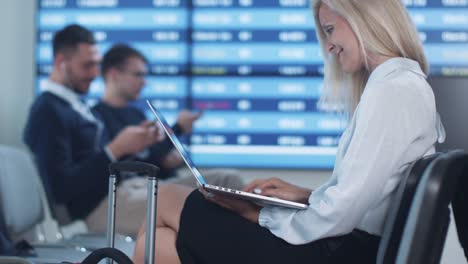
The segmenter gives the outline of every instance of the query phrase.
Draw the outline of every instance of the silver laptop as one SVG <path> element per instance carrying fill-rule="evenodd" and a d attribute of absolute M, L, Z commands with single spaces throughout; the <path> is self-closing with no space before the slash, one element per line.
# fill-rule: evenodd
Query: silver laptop
<path fill-rule="evenodd" d="M 165 132 L 176 148 L 191 171 L 200 186 L 209 192 L 229 196 L 240 199 L 249 200 L 263 206 L 264 205 L 269 205 L 280 206 L 298 209 L 306 209 L 309 205 L 304 204 L 272 197 L 251 193 L 220 186 L 211 185 L 207 183 L 200 172 L 195 166 L 188 154 L 185 148 L 181 143 L 164 117 L 147 99 L 146 101 L 148 105 L 162 126 Z"/>

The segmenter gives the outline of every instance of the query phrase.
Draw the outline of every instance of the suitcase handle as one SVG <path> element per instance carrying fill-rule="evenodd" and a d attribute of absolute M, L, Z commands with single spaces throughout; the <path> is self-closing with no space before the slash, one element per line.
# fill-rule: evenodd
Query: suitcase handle
<path fill-rule="evenodd" d="M 109 164 L 109 169 L 110 175 L 109 180 L 108 203 L 107 243 L 109 248 L 114 248 L 115 232 L 116 191 L 117 191 L 116 185 L 117 177 L 119 177 L 121 171 L 141 173 L 148 175 L 147 198 L 146 232 L 145 245 L 145 264 L 154 264 L 154 253 L 156 221 L 157 201 L 157 195 L 158 181 L 157 176 L 159 172 L 159 167 L 147 163 L 135 161 L 122 161 Z M 108 260 L 108 263 L 112 263 L 112 260 Z"/>
<path fill-rule="evenodd" d="M 149 176 L 150 177 L 156 177 L 158 174 L 160 169 L 157 167 L 153 165 L 147 163 L 136 161 L 122 161 L 118 162 L 112 163 L 109 166 L 109 171 L 111 175 L 114 175 L 119 176 L 122 171 L 141 173 Z"/>

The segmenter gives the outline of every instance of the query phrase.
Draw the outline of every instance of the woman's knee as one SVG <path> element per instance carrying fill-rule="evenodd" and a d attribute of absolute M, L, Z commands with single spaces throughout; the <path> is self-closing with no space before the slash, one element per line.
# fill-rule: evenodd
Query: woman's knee
<path fill-rule="evenodd" d="M 158 211 L 157 209 L 159 223 L 157 223 L 158 226 L 162 226 L 169 227 L 177 231 L 179 226 L 180 216 L 186 200 L 188 196 L 193 190 L 193 189 L 185 186 L 174 184 L 163 185 L 159 190 L 158 195 Z"/>
<path fill-rule="evenodd" d="M 184 203 L 189 194 L 193 191 L 193 189 L 182 185 L 174 184 L 166 184 L 168 185 L 161 186 L 159 189 L 157 197 L 158 197 L 158 206 L 159 204 L 160 203 L 165 204 L 169 204 L 172 206 L 176 205 L 177 206 L 183 206 Z"/>

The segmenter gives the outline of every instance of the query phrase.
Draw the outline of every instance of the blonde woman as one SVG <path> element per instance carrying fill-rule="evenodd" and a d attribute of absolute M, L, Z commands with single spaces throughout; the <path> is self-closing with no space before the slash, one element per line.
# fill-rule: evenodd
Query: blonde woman
<path fill-rule="evenodd" d="M 323 105 L 334 105 L 350 116 L 349 123 L 340 140 L 334 170 L 330 180 L 314 191 L 289 184 L 278 179 L 256 180 L 245 187 L 246 191 L 261 190 L 262 194 L 308 203 L 309 207 L 305 211 L 278 207 L 261 207 L 248 202 L 209 195 L 178 186 L 169 186 L 161 190 L 158 209 L 156 253 L 156 262 L 163 263 L 364 263 L 374 263 L 387 211 L 395 189 L 399 183 L 408 164 L 423 156 L 434 152 L 434 145 L 442 131 L 437 116 L 433 93 L 426 80 L 428 65 L 415 28 L 401 0 L 315 0 L 313 6 L 317 34 L 321 44 L 325 65 L 325 81 Z M 142 228 L 135 253 L 135 261 L 142 263 L 144 233 Z"/>

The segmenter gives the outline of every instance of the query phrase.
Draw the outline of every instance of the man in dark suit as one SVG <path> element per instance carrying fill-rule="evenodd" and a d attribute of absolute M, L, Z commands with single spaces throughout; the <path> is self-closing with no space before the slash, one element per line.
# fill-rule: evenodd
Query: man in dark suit
<path fill-rule="evenodd" d="M 94 217 L 106 213 L 106 201 L 108 186 L 108 164 L 126 155 L 137 153 L 163 139 L 160 132 L 154 127 L 139 125 L 127 126 L 110 141 L 103 140 L 104 126 L 92 113 L 89 108 L 81 99 L 88 91 L 91 83 L 100 73 L 99 67 L 101 58 L 92 32 L 78 25 L 70 25 L 57 32 L 53 40 L 53 68 L 48 80 L 44 83 L 41 95 L 37 97 L 31 108 L 28 120 L 24 132 L 24 140 L 34 154 L 42 178 L 49 196 L 55 204 L 64 205 L 72 219 L 85 219 L 91 231 L 105 232 L 106 217 Z M 127 187 L 118 193 L 117 198 L 120 204 L 118 212 L 117 231 L 129 234 L 135 234 L 145 214 L 145 196 L 133 197 L 129 191 L 136 186 L 124 182 L 118 188 Z M 108 142 L 105 146 L 100 142 Z"/>

